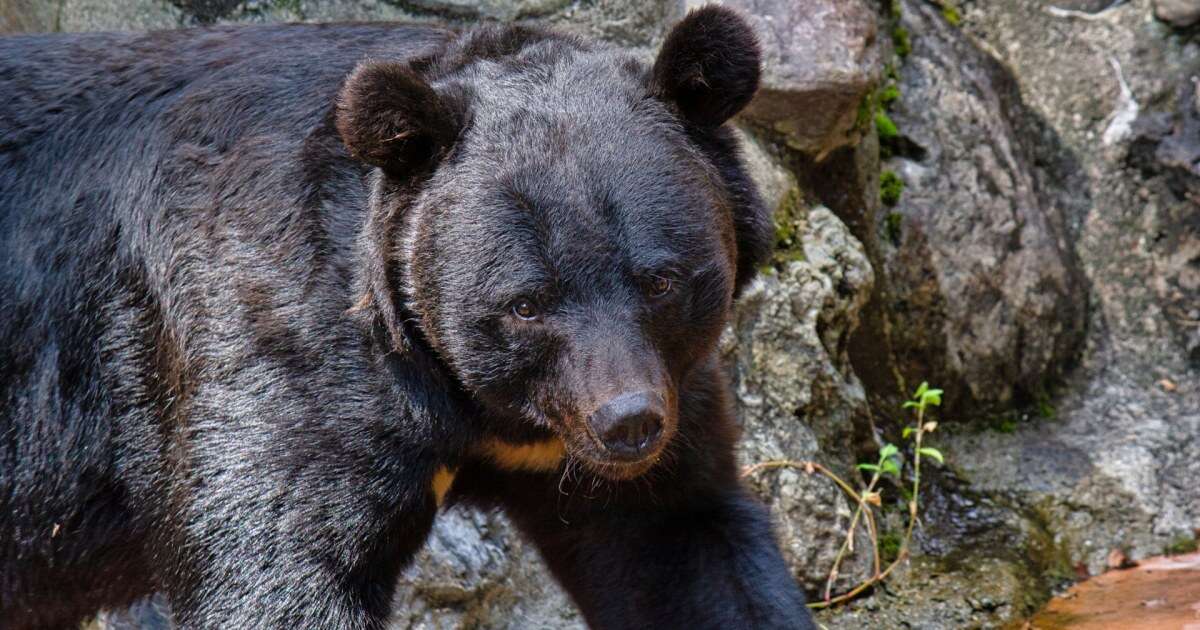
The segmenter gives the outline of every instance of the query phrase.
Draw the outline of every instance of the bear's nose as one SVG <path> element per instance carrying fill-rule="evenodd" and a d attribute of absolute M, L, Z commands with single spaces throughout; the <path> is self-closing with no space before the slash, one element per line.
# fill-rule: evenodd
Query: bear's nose
<path fill-rule="evenodd" d="M 653 450 L 662 433 L 663 415 L 657 396 L 652 396 L 645 392 L 624 393 L 612 399 L 593 414 L 590 420 L 590 424 L 608 452 L 620 460 L 638 460 Z"/>

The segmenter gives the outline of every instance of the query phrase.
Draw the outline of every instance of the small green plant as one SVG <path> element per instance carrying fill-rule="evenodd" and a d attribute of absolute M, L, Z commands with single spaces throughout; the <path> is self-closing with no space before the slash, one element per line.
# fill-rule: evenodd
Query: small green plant
<path fill-rule="evenodd" d="M 900 563 L 909 557 L 914 529 L 919 521 L 921 470 L 922 458 L 928 458 L 942 464 L 945 458 L 938 449 L 924 445 L 923 438 L 937 429 L 937 422 L 925 418 L 930 408 L 941 404 L 942 390 L 930 388 L 924 381 L 902 408 L 913 410 L 914 423 L 903 428 L 901 439 L 911 450 L 912 463 L 906 475 L 904 456 L 901 447 L 887 442 L 880 449 L 876 461 L 860 463 L 857 467 L 861 472 L 871 474 L 865 486 L 858 492 L 840 477 L 819 463 L 810 461 L 776 460 L 758 463 L 746 469 L 742 476 L 748 476 L 765 469 L 798 468 L 810 474 L 820 473 L 834 482 L 856 505 L 846 535 L 829 572 L 822 601 L 809 603 L 809 608 L 825 608 L 851 600 L 869 588 L 884 581 Z M 846 555 L 854 549 L 856 533 L 860 522 L 865 523 L 873 556 L 874 574 L 845 593 L 833 596 L 832 589 L 839 576 L 840 566 Z M 880 535 L 872 508 L 882 508 L 883 498 L 879 486 L 886 479 L 890 479 L 900 490 L 907 513 L 907 524 L 902 535 L 890 532 Z M 885 569 L 884 558 L 888 559 Z"/>
<path fill-rule="evenodd" d="M 880 174 L 880 198 L 881 202 L 890 207 L 896 205 L 899 201 L 903 192 L 904 186 L 903 180 L 894 171 L 886 170 Z"/>

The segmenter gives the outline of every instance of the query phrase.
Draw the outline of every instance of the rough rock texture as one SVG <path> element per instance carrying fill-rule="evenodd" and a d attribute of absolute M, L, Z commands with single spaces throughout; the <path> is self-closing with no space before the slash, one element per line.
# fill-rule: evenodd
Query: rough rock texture
<path fill-rule="evenodd" d="M 721 4 L 739 9 L 750 18 L 760 39 L 764 55 L 764 70 L 761 89 L 743 116 L 783 135 L 789 146 L 814 155 L 823 155 L 833 149 L 856 142 L 865 128 L 859 118 L 860 106 L 875 87 L 882 72 L 876 15 L 864 0 L 719 0 Z M 689 7 L 705 4 L 708 0 L 688 0 Z"/>
<path fill-rule="evenodd" d="M 998 408 L 1021 394 L 1030 399 L 1042 393 L 1075 355 L 1082 337 L 1085 306 L 1084 287 L 1062 212 L 1076 200 L 1046 193 L 1040 184 L 1062 185 L 1073 173 L 1054 173 L 1037 159 L 1044 140 L 1032 125 L 1013 79 L 999 62 L 971 44 L 927 2 L 905 2 L 902 23 L 914 36 L 912 53 L 899 70 L 901 98 L 891 115 L 903 135 L 895 157 L 883 165 L 899 174 L 906 184 L 899 204 L 895 206 L 885 264 L 892 286 L 893 342 L 901 369 L 914 381 L 929 380 L 949 391 L 949 407 L 962 408 L 961 398 Z"/>
<path fill-rule="evenodd" d="M 808 213 L 800 238 L 806 260 L 787 263 L 780 272 L 762 276 L 746 290 L 738 306 L 733 324 L 722 340 L 722 348 L 733 370 L 737 403 L 744 434 L 740 457 L 745 465 L 774 460 L 817 460 L 846 476 L 854 464 L 843 447 L 852 428 L 867 412 L 864 390 L 850 369 L 845 350 L 847 337 L 858 323 L 858 314 L 870 293 L 874 276 L 861 246 L 831 211 L 818 207 Z M 765 471 L 753 476 L 757 489 L 773 508 L 786 555 L 798 577 L 812 593 L 821 590 L 850 521 L 852 507 L 830 480 L 794 468 L 775 472 Z M 870 553 L 861 545 L 842 569 L 840 586 L 851 587 L 869 574 Z"/>
<path fill-rule="evenodd" d="M 968 14 L 967 29 L 980 45 L 1002 56 L 1018 80 L 1025 103 L 1053 129 L 1065 149 L 1078 159 L 1086 179 L 1072 192 L 1091 201 L 1067 218 L 1079 231 L 1075 246 L 1091 288 L 1092 309 L 1083 361 L 1064 386 L 1048 417 L 1011 424 L 1010 432 L 985 432 L 949 437 L 948 451 L 971 455 L 955 459 L 959 472 L 976 491 L 1004 496 L 1034 512 L 1060 548 L 1092 573 L 1101 570 L 1108 550 L 1121 547 L 1134 558 L 1160 552 L 1172 539 L 1189 536 L 1200 523 L 1200 490 L 1192 480 L 1200 473 L 1200 367 L 1189 361 L 1188 336 L 1172 334 L 1172 328 L 1189 331 L 1188 309 L 1176 310 L 1177 298 L 1195 301 L 1196 292 L 1189 292 L 1199 260 L 1193 254 L 1200 202 L 1193 194 L 1197 174 L 1173 165 L 1145 170 L 1138 166 L 1138 144 L 1126 112 L 1170 112 L 1173 123 L 1162 145 L 1169 164 L 1177 153 L 1167 139 L 1185 143 L 1189 100 L 1182 99 L 1200 71 L 1200 47 L 1194 39 L 1178 38 L 1150 18 L 1150 0 L 1135 0 L 1106 11 L 1100 20 L 1048 17 L 1040 1 L 1016 0 L 1003 6 L 988 4 Z M 1047 63 L 1045 50 L 1055 50 L 1053 63 Z M 1059 182 L 1043 182 L 1047 189 L 1063 185 Z"/>
<path fill-rule="evenodd" d="M 1200 1 L 1194 0 L 1155 0 L 1154 7 L 1156 16 L 1160 19 L 1179 27 L 1189 26 L 1200 21 Z"/>
<path fill-rule="evenodd" d="M 432 537 L 398 584 L 392 628 L 446 629 L 476 627 L 523 629 L 532 627 L 547 628 L 584 628 L 585 624 L 564 593 L 545 570 L 535 549 L 523 543 L 507 520 L 499 515 L 452 508 L 440 515 Z"/>

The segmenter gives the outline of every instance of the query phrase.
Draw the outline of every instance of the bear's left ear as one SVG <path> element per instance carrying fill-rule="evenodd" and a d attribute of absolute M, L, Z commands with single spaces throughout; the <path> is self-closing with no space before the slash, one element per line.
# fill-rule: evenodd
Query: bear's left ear
<path fill-rule="evenodd" d="M 670 31 L 658 55 L 652 70 L 653 88 L 659 98 L 675 104 L 685 119 L 699 127 L 718 127 L 746 106 L 758 88 L 760 73 L 760 52 L 756 36 L 750 26 L 733 10 L 717 5 L 708 5 L 691 12 Z"/>
<path fill-rule="evenodd" d="M 348 77 L 339 93 L 336 104 L 336 127 L 346 146 L 354 157 L 384 170 L 387 174 L 399 177 L 428 172 L 457 138 L 460 126 L 458 119 L 444 101 L 422 76 L 408 64 L 391 61 L 366 61 L 357 66 Z"/>

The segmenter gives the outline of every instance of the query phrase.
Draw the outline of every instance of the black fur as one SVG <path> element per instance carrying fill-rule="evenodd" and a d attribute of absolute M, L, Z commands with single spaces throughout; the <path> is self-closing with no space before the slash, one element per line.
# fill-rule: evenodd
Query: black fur
<path fill-rule="evenodd" d="M 708 5 L 692 12 L 672 30 L 666 39 L 653 68 L 654 87 L 662 97 L 676 104 L 684 118 L 701 127 L 714 127 L 720 125 L 744 108 L 750 101 L 757 89 L 760 75 L 760 53 L 756 37 L 750 27 L 731 10 L 719 5 Z"/>
<path fill-rule="evenodd" d="M 439 97 L 418 73 L 406 63 L 387 61 L 367 61 L 359 65 L 347 79 L 338 97 L 337 126 L 352 156 L 379 167 L 394 176 L 411 177 L 414 173 L 424 171 L 456 138 L 462 122 L 456 120 Z"/>
<path fill-rule="evenodd" d="M 150 33 L 0 38 L 0 200 L 0 628 L 65 628 L 103 608 L 163 590 L 181 627 L 380 627 L 387 617 L 396 577 L 425 539 L 438 507 L 430 482 L 441 467 L 459 471 L 449 500 L 502 506 L 543 551 L 554 572 L 595 627 L 810 627 L 803 601 L 775 546 L 763 510 L 738 482 L 732 451 L 736 433 L 714 347 L 734 296 L 766 253 L 770 224 L 719 122 L 746 101 L 744 79 L 706 74 L 714 105 L 693 106 L 692 93 L 667 88 L 677 51 L 698 51 L 696 19 L 712 47 L 754 47 L 735 15 L 710 9 L 683 23 L 652 72 L 618 49 L 534 30 L 487 27 L 461 33 L 394 25 L 271 26 Z M 668 438 L 638 465 L 614 463 L 589 435 L 589 417 L 606 398 L 637 385 L 669 402 Z M 519 444 L 561 438 L 570 457 L 551 473 L 499 470 L 480 448 L 497 440 Z M 537 318 L 515 319 L 510 307 L 517 298 L 536 302 Z M 673 291 L 651 298 L 646 280 L 671 277 Z"/>

